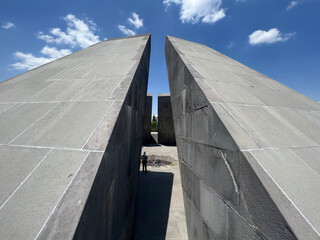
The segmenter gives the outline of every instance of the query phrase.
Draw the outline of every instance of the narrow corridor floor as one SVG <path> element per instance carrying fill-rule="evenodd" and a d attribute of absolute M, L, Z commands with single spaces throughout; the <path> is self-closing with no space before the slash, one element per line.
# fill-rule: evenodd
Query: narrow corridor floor
<path fill-rule="evenodd" d="M 184 206 L 178 161 L 177 161 L 169 165 L 163 165 L 159 167 L 152 166 L 148 166 L 148 173 L 140 173 L 136 215 L 135 240 L 160 240 L 164 239 L 169 240 L 187 240 L 187 232 Z"/>

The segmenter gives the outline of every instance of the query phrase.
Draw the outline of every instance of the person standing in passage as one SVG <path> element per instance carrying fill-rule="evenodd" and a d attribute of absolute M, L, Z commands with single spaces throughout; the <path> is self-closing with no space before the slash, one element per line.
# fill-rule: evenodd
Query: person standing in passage
<path fill-rule="evenodd" d="M 143 169 L 143 173 L 147 173 L 147 166 L 148 158 L 146 154 L 146 152 L 144 152 L 144 153 L 141 157 Z"/>

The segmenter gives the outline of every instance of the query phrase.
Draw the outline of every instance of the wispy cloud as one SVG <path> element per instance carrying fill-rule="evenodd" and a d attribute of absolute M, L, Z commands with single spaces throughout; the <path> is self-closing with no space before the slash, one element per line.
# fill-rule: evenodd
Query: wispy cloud
<path fill-rule="evenodd" d="M 15 24 L 11 22 L 7 22 L 1 26 L 2 28 L 7 29 L 14 28 L 15 26 Z"/>
<path fill-rule="evenodd" d="M 181 4 L 182 1 L 180 0 L 163 0 L 163 3 L 166 7 L 166 12 L 167 10 L 172 4 L 176 4 L 177 5 Z"/>
<path fill-rule="evenodd" d="M 60 58 L 64 56 L 68 55 L 72 53 L 70 49 L 61 49 L 59 50 L 54 47 L 50 47 L 46 45 L 46 46 L 42 48 L 41 53 L 45 55 L 49 56 L 49 58 L 54 59 Z"/>
<path fill-rule="evenodd" d="M 143 27 L 143 19 L 141 18 L 139 18 L 139 16 L 136 12 L 132 12 L 131 14 L 132 18 L 130 17 L 127 19 L 129 24 L 134 26 L 137 30 L 142 27 Z M 136 31 L 133 30 L 123 25 L 120 24 L 119 23 L 118 28 L 123 34 L 127 36 L 131 36 L 136 35 Z"/>
<path fill-rule="evenodd" d="M 231 41 L 227 46 L 228 49 L 232 48 L 234 45 L 233 41 L 232 43 Z"/>
<path fill-rule="evenodd" d="M 71 54 L 71 52 L 69 49 L 65 49 L 57 50 L 56 48 L 52 47 L 53 48 L 46 46 L 42 48 L 40 52 L 44 55 L 48 56 L 46 57 L 35 57 L 33 54 L 29 53 L 26 54 L 18 51 L 19 52 L 14 53 L 14 57 L 20 61 L 18 62 L 10 65 L 12 66 L 16 69 L 21 70 L 29 70 L 34 68 L 52 61 L 58 58 L 62 57 L 66 55 Z"/>
<path fill-rule="evenodd" d="M 295 33 L 286 33 L 284 34 L 280 32 L 277 28 L 273 28 L 268 31 L 261 30 L 257 30 L 253 32 L 253 33 L 249 35 L 249 43 L 252 45 L 271 44 L 277 42 L 286 41 L 295 35 Z"/>
<path fill-rule="evenodd" d="M 206 23 L 214 23 L 220 20 L 225 17 L 225 9 L 221 8 L 222 0 L 196 0 L 198 1 L 192 0 L 163 0 L 163 3 L 166 7 L 166 9 L 173 4 L 180 5 L 180 20 L 184 23 L 191 23 L 193 24 L 201 22 Z"/>
<path fill-rule="evenodd" d="M 290 1 L 287 7 L 286 8 L 287 11 L 291 9 L 297 5 L 298 3 L 298 1 Z"/>
<path fill-rule="evenodd" d="M 132 14 L 132 18 L 128 18 L 128 20 L 129 24 L 133 25 L 136 29 L 138 29 L 142 27 L 143 27 L 143 19 L 140 19 L 138 14 L 134 12 L 132 13 L 130 14 Z"/>
<path fill-rule="evenodd" d="M 65 32 L 58 28 L 53 28 L 49 30 L 49 34 L 44 34 L 41 30 L 38 34 L 38 38 L 43 40 L 49 43 L 63 44 L 68 45 L 73 48 L 78 47 L 84 48 L 96 43 L 100 41 L 99 36 L 95 35 L 96 28 L 96 24 L 91 20 L 87 19 L 83 20 L 76 18 L 73 14 L 69 14 L 63 18 L 66 22 L 68 27 Z"/>
<path fill-rule="evenodd" d="M 122 25 L 118 25 L 118 28 L 121 32 L 127 36 L 131 36 L 136 35 L 136 32 L 130 29 L 129 29 Z"/>
<path fill-rule="evenodd" d="M 84 48 L 100 41 L 99 36 L 94 33 L 98 29 L 96 24 L 91 20 L 87 18 L 84 20 L 79 19 L 72 14 L 68 14 L 63 18 L 67 25 L 65 32 L 60 28 L 52 28 L 48 31 L 48 35 L 41 31 L 37 33 L 37 38 L 42 40 L 46 42 L 46 45 L 39 51 L 42 56 L 37 57 L 30 53 L 25 53 L 18 51 L 14 53 L 14 57 L 19 61 L 10 65 L 19 70 L 29 70 L 67 55 L 72 53 L 71 49 L 75 49 Z M 63 49 L 60 47 L 68 47 Z"/>

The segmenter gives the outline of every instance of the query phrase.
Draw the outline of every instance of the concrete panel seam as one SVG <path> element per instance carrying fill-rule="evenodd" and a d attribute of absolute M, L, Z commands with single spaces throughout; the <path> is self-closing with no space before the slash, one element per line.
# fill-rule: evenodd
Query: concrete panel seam
<path fill-rule="evenodd" d="M 60 197 L 59 199 L 52 210 L 45 222 L 36 236 L 35 239 L 37 239 L 47 223 L 51 216 L 53 214 L 59 203 L 65 194 L 69 187 L 73 182 L 73 180 L 78 173 L 82 166 L 85 161 L 91 152 L 92 151 L 89 151 L 80 165 L 76 171 L 72 179 L 66 187 L 63 193 Z"/>
<path fill-rule="evenodd" d="M 96 78 L 92 78 L 94 79 L 88 82 L 90 83 L 88 83 L 84 86 L 83 87 L 70 101 L 72 101 L 78 97 L 83 90 L 84 92 L 84 89 L 88 86 L 94 81 L 96 80 Z"/>
<path fill-rule="evenodd" d="M 301 162 L 305 164 L 309 169 L 313 171 L 316 175 L 320 176 L 315 170 L 311 167 L 301 158 L 293 151 L 291 150 L 293 149 L 289 148 L 289 151 L 294 154 L 297 158 L 301 160 Z"/>
<path fill-rule="evenodd" d="M 52 81 L 52 83 L 42 89 L 41 89 L 31 96 L 32 97 L 27 98 L 24 102 L 26 102 L 30 99 L 32 98 L 39 93 L 41 93 L 41 92 L 46 90 L 48 88 L 57 83 L 57 81 Z"/>
<path fill-rule="evenodd" d="M 239 125 L 239 127 L 240 125 L 242 129 L 243 128 L 246 133 L 251 137 L 260 148 L 262 148 L 262 147 L 254 137 L 250 134 L 238 120 L 234 117 L 230 111 L 228 111 L 226 107 L 221 103 L 220 104 L 230 115 Z"/>
<path fill-rule="evenodd" d="M 292 108 L 288 107 L 278 106 L 264 105 L 266 104 L 262 105 L 250 104 L 242 103 L 228 102 L 227 104 L 233 105 L 236 106 L 254 107 L 267 107 L 279 109 L 290 110 L 296 110 L 298 109 L 296 108 Z M 301 110 L 311 112 L 320 112 L 320 111 L 311 109 L 305 110 L 307 109 L 299 109 L 297 110 Z M 210 101 L 210 103 L 222 103 L 224 102 L 214 101 Z"/>
<path fill-rule="evenodd" d="M 45 146 L 41 146 L 27 145 L 11 144 L 0 144 L 0 146 L 14 147 L 27 148 L 44 149 L 62 150 L 77 151 L 84 152 L 91 151 L 86 149 L 70 148 L 55 147 Z M 93 152 L 100 152 L 104 153 L 104 151 L 96 150 L 90 150 Z"/>
<path fill-rule="evenodd" d="M 305 220 L 310 226 L 317 234 L 319 237 L 320 235 L 320 234 L 313 226 L 309 221 L 303 214 L 290 198 L 277 183 L 272 177 L 269 173 L 262 165 L 254 155 L 254 154 L 255 153 L 251 152 L 252 155 L 256 161 L 259 165 L 264 171 L 273 182 L 280 190 L 286 197 L 290 202 L 296 209 Z"/>
<path fill-rule="evenodd" d="M 91 67 L 93 68 L 81 77 L 81 78 L 85 78 L 88 74 L 94 71 L 98 66 L 94 66 L 96 67 Z"/>
<path fill-rule="evenodd" d="M 53 150 L 53 148 L 46 153 L 46 154 L 32 170 L 27 176 L 19 185 L 10 195 L 6 200 L 0 207 L 0 211 L 5 205 L 12 197 L 20 188 L 29 178 L 32 174 L 38 167 L 47 157 Z"/>
<path fill-rule="evenodd" d="M 37 101 L 21 102 L 0 102 L 0 104 L 28 104 L 45 103 L 62 103 L 79 102 L 100 102 L 121 101 L 123 100 L 107 99 L 105 100 L 78 100 L 62 101 Z"/>
<path fill-rule="evenodd" d="M 1 113 L 0 112 L 0 116 L 8 111 L 13 109 L 17 107 L 18 106 L 20 105 L 18 103 L 13 106 L 7 109 Z M 7 104 L 15 104 L 13 103 L 4 103 Z"/>
<path fill-rule="evenodd" d="M 242 149 L 239 151 L 244 152 L 258 151 L 271 150 L 286 150 L 289 148 L 287 147 L 263 147 L 265 148 L 251 149 Z M 294 149 L 307 148 L 320 147 L 320 145 L 308 145 L 306 146 L 290 146 L 290 148 Z"/>
<path fill-rule="evenodd" d="M 270 113 L 271 115 L 277 119 L 282 123 L 285 125 L 297 135 L 301 137 L 303 137 L 309 140 L 311 141 L 309 142 L 315 142 L 310 139 L 310 138 L 298 131 L 297 133 L 296 129 L 289 123 L 284 121 L 284 119 L 278 116 L 278 114 L 273 113 L 275 112 L 269 111 L 268 111 L 268 107 L 269 108 L 271 107 L 265 106 L 261 107 L 263 108 Z"/>
<path fill-rule="evenodd" d="M 108 113 L 109 111 L 116 101 L 113 101 L 109 108 L 108 108 L 106 112 L 98 123 L 97 125 L 86 141 L 81 148 L 82 150 L 85 146 L 89 141 L 93 135 L 96 130 L 99 126 L 105 117 Z"/>
<path fill-rule="evenodd" d="M 11 144 L 13 142 L 24 133 L 38 122 L 44 117 L 58 105 L 58 103 L 56 104 L 51 108 L 43 115 L 37 120 L 29 126 L 17 136 L 12 140 L 8 143 Z"/>
<path fill-rule="evenodd" d="M 219 199 L 223 202 L 229 207 L 235 211 L 237 210 L 235 209 L 224 200 L 219 194 L 219 193 L 216 192 L 207 182 L 198 175 L 198 173 L 194 172 L 192 168 L 190 168 L 186 162 L 182 160 L 180 160 L 185 166 L 186 167 L 190 170 L 189 171 L 193 172 L 193 173 L 199 180 L 200 181 L 207 186 L 217 195 Z"/>

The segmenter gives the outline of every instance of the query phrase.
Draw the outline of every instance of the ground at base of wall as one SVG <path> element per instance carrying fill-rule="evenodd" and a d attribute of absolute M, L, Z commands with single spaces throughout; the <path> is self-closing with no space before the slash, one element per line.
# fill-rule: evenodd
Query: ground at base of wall
<path fill-rule="evenodd" d="M 156 239 L 177 240 L 188 240 L 185 215 L 185 213 L 181 182 L 180 177 L 179 164 L 176 162 L 169 165 L 164 165 L 156 167 L 152 166 L 148 166 L 148 172 L 144 173 L 140 172 L 139 181 L 138 197 L 137 202 L 136 215 L 135 240 L 149 239 L 150 240 Z M 142 165 L 140 169 L 142 171 Z"/>

